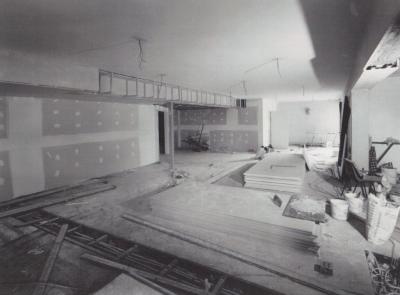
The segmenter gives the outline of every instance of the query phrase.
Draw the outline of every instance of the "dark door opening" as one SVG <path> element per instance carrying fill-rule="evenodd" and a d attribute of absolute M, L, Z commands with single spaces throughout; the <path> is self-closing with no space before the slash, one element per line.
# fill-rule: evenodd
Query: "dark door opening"
<path fill-rule="evenodd" d="M 165 135 L 164 116 L 164 112 L 160 111 L 158 113 L 158 122 L 159 140 L 159 148 L 160 154 L 165 154 Z"/>

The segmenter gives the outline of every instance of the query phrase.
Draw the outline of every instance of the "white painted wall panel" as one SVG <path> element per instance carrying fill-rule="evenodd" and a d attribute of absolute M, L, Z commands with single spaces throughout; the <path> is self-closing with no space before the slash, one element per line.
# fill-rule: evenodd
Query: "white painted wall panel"
<path fill-rule="evenodd" d="M 284 149 L 288 148 L 289 144 L 289 122 L 288 113 L 283 111 L 277 112 L 279 111 L 274 111 L 272 112 L 271 113 L 271 143 L 274 148 L 283 149 Z"/>
<path fill-rule="evenodd" d="M 287 102 L 278 104 L 278 113 L 287 113 L 289 133 L 289 144 L 299 144 L 301 145 L 307 143 L 324 143 L 327 141 L 334 141 L 337 146 L 339 143 L 339 136 L 338 136 L 340 124 L 339 103 L 338 101 L 309 101 L 305 102 Z M 306 107 L 308 110 L 308 115 L 306 112 Z"/>

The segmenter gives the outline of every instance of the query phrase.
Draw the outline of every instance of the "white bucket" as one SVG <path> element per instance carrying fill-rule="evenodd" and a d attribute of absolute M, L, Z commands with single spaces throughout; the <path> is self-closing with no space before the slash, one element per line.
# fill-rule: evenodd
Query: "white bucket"
<path fill-rule="evenodd" d="M 349 205 L 347 201 L 338 199 L 330 199 L 331 211 L 332 217 L 338 220 L 347 220 L 348 215 Z"/>
<path fill-rule="evenodd" d="M 349 209 L 351 213 L 352 212 L 358 214 L 362 213 L 364 204 L 364 202 L 363 198 L 359 197 L 357 198 L 358 193 L 356 193 L 349 192 L 344 194 L 347 201 L 349 205 Z"/>
<path fill-rule="evenodd" d="M 393 168 L 382 168 L 382 174 L 386 177 L 388 181 L 391 185 L 395 185 L 397 181 L 397 169 Z"/>

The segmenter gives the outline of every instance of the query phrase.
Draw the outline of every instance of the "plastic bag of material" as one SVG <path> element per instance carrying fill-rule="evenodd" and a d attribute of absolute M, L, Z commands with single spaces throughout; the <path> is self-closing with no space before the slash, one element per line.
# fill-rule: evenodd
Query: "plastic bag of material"
<path fill-rule="evenodd" d="M 389 240 L 393 232 L 396 225 L 400 207 L 392 202 L 387 202 L 385 198 L 378 197 L 371 193 L 368 196 L 368 203 L 367 216 L 366 229 L 367 237 L 368 241 L 379 246 Z"/>

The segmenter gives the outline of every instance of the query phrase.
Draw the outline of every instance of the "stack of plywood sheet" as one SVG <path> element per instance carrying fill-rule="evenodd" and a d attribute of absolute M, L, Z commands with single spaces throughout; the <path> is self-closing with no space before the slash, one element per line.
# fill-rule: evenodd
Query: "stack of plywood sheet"
<path fill-rule="evenodd" d="M 291 153 L 283 153 L 275 152 L 269 154 L 261 161 L 244 173 L 245 183 L 245 187 L 271 190 L 278 191 L 292 192 L 296 193 L 301 191 L 305 170 L 305 162 L 302 155 Z"/>
<path fill-rule="evenodd" d="M 283 226 L 230 215 L 189 209 L 179 205 L 177 206 L 161 205 L 156 202 L 152 204 L 152 210 L 151 215 L 136 215 L 151 221 L 153 218 L 160 219 L 164 225 L 171 223 L 179 223 L 183 224 L 187 227 L 195 228 L 200 230 L 229 235 L 233 237 L 244 239 L 253 243 L 259 242 L 266 244 L 270 247 L 284 247 L 293 251 L 299 251 L 303 254 L 316 254 L 320 246 L 315 242 L 316 236 L 312 232 L 291 227 Z"/>
<path fill-rule="evenodd" d="M 338 158 L 339 148 L 335 147 L 318 147 L 308 148 L 304 147 L 303 154 L 308 167 L 312 170 L 319 172 L 328 172 L 333 171 L 336 165 Z"/>

